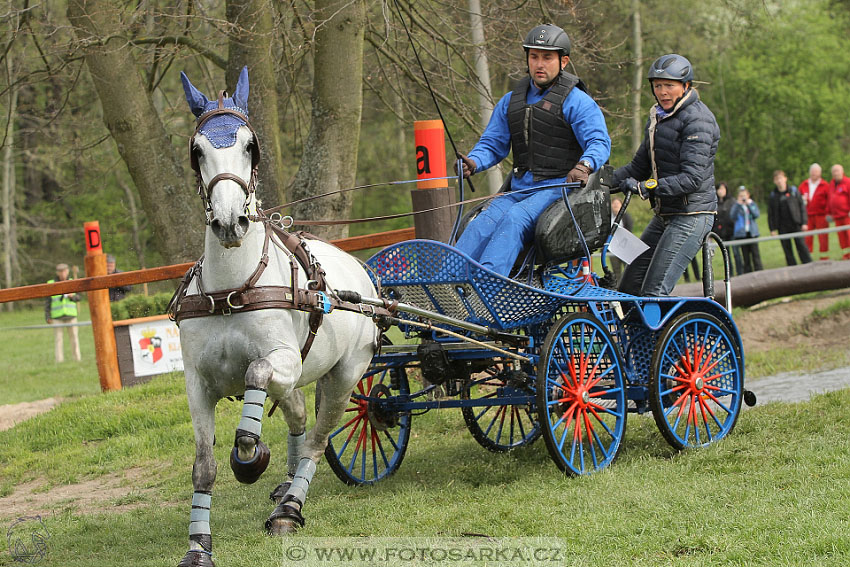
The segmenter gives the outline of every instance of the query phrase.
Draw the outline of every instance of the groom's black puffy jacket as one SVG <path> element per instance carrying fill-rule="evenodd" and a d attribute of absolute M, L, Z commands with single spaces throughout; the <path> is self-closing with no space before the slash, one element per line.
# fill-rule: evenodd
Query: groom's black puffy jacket
<path fill-rule="evenodd" d="M 656 199 L 660 200 L 660 215 L 691 213 L 714 213 L 717 209 L 714 174 L 714 160 L 720 135 L 716 120 L 712 112 L 699 99 L 698 93 L 691 88 L 668 115 L 663 114 L 656 104 L 650 112 L 650 118 L 646 124 L 644 140 L 630 163 L 617 169 L 614 174 L 616 184 L 630 176 L 641 182 L 657 175 L 658 185 L 654 192 Z M 655 173 L 652 166 L 654 156 Z"/>

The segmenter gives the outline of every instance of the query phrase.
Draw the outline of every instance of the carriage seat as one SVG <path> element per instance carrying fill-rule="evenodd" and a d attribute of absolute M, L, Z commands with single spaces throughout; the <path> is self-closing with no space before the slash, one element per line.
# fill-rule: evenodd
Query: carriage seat
<path fill-rule="evenodd" d="M 546 265 L 561 264 L 584 257 L 587 254 L 576 229 L 576 223 L 583 234 L 590 254 L 600 249 L 605 243 L 611 231 L 611 212 L 610 187 L 613 182 L 613 168 L 607 164 L 590 175 L 585 186 L 571 191 L 568 198 L 572 215 L 561 198 L 547 208 L 540 216 L 535 226 L 536 264 Z"/>

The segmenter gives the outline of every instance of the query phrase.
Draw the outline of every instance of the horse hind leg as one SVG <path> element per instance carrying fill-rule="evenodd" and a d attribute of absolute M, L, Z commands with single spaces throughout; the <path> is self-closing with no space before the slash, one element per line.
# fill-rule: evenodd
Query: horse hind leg
<path fill-rule="evenodd" d="M 306 409 L 303 391 L 295 389 L 286 399 L 280 401 L 280 406 L 289 430 L 287 449 L 287 479 L 273 490 L 269 497 L 276 505 L 280 503 L 288 490 L 294 477 L 301 457 L 306 436 L 305 432 L 306 422 Z"/>
<path fill-rule="evenodd" d="M 266 523 L 266 530 L 273 535 L 282 535 L 293 533 L 305 525 L 301 511 L 305 502 L 308 489 L 316 470 L 316 465 L 324 452 L 331 431 L 337 425 L 344 414 L 350 396 L 351 388 L 339 386 L 328 392 L 332 380 L 321 380 L 317 387 L 322 387 L 322 401 L 319 407 L 316 423 L 311 431 L 307 435 L 293 480 Z"/>
<path fill-rule="evenodd" d="M 243 402 L 242 417 L 236 431 L 234 445 L 230 457 L 230 465 L 236 479 L 240 482 L 250 484 L 256 482 L 267 468 L 270 458 L 270 450 L 260 439 L 262 428 L 262 420 L 264 405 L 267 396 L 266 389 L 273 372 L 273 366 L 265 359 L 257 359 L 250 364 L 246 373 L 245 381 L 246 387 Z"/>

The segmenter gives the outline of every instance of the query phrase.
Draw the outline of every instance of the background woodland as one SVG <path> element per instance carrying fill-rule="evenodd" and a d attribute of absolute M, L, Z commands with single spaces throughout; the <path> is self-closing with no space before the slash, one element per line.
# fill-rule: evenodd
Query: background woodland
<path fill-rule="evenodd" d="M 183 71 L 209 96 L 232 87 L 243 64 L 249 67 L 251 83 L 249 110 L 263 147 L 259 193 L 266 207 L 352 186 L 415 178 L 413 121 L 439 118 L 428 85 L 432 88 L 458 151 L 469 151 L 486 124 L 487 110 L 526 72 L 521 41 L 532 26 L 549 21 L 566 28 L 573 42 L 571 70 L 583 78 L 603 109 L 613 141 L 612 164 L 618 166 L 629 160 L 652 101 L 645 78 L 648 64 L 662 53 L 679 52 L 693 61 L 700 95 L 717 116 L 722 135 L 716 166 L 716 180 L 750 187 L 758 201 L 766 199 L 773 169 L 785 169 L 795 185 L 803 179 L 811 162 L 850 164 L 850 2 L 834 0 L 717 0 L 700 3 L 676 0 L 479 1 L 475 0 L 295 0 L 283 2 L 268 0 L 9 0 L 0 2 L 0 242 L 2 253 L 1 287 L 43 282 L 52 276 L 56 262 L 83 264 L 82 222 L 99 219 L 107 252 L 115 254 L 122 270 L 195 260 L 201 253 L 203 214 L 188 162 L 187 144 L 194 122 L 185 102 L 178 72 Z M 297 219 L 356 218 L 410 211 L 410 186 L 394 184 L 312 201 L 286 209 Z M 389 221 L 310 230 L 334 237 L 413 226 L 410 217 Z M 479 174 L 472 179 L 481 195 L 499 182 Z M 447 139 L 447 161 L 455 153 Z"/>

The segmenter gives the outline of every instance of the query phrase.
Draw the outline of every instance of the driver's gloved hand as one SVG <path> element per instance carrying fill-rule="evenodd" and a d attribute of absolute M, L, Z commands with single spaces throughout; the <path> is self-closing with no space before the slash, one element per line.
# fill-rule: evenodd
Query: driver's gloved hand
<path fill-rule="evenodd" d="M 475 162 L 464 154 L 458 153 L 458 157 L 462 162 L 462 173 L 464 178 L 468 178 L 475 173 L 477 167 Z M 454 167 L 455 173 L 459 175 L 460 173 L 458 170 L 458 164 L 459 163 L 455 162 Z"/>

